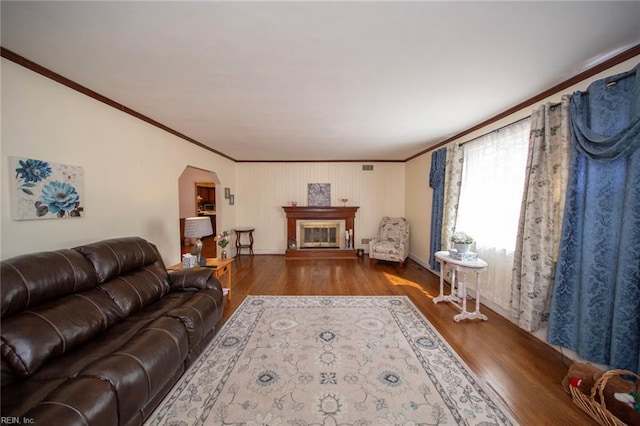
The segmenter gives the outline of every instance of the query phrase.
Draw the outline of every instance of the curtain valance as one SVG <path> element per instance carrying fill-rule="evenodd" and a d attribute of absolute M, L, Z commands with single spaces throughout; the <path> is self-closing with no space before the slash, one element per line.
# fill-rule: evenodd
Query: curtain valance
<path fill-rule="evenodd" d="M 577 148 L 590 158 L 611 160 L 626 156 L 640 148 L 640 64 L 630 71 L 599 80 L 591 84 L 586 92 L 577 92 L 573 93 L 571 108 L 572 128 Z M 608 128 L 598 132 L 592 130 L 591 121 L 595 118 L 610 123 Z M 626 111 L 629 117 L 620 117 L 620 111 Z M 603 117 L 613 117 L 609 120 L 602 120 Z"/>

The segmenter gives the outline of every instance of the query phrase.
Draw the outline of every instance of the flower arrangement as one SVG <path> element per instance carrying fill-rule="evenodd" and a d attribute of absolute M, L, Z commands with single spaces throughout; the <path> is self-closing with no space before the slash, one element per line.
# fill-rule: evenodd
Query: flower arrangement
<path fill-rule="evenodd" d="M 224 249 L 225 248 L 226 248 L 230 241 L 230 236 L 228 231 L 224 231 L 216 235 L 215 239 L 220 247 Z"/>
<path fill-rule="evenodd" d="M 453 234 L 451 238 L 451 241 L 456 244 L 472 244 L 474 241 L 473 237 L 472 237 L 464 232 L 460 231 L 458 231 Z"/>

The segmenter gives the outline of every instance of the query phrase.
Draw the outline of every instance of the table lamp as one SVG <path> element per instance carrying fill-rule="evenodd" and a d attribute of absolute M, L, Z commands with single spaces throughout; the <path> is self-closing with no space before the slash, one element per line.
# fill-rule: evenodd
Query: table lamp
<path fill-rule="evenodd" d="M 198 264 L 200 264 L 202 248 L 203 244 L 200 238 L 206 236 L 213 235 L 213 230 L 210 217 L 189 217 L 185 219 L 185 226 L 184 235 L 185 237 L 196 238 L 195 249 Z"/>

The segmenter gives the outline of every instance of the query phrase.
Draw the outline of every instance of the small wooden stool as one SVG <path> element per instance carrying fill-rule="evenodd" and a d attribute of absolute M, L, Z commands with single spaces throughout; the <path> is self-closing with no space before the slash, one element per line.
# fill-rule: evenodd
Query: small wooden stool
<path fill-rule="evenodd" d="M 249 249 L 249 253 L 252 257 L 254 255 L 253 248 L 253 231 L 256 229 L 252 227 L 243 227 L 239 228 L 235 228 L 234 230 L 236 234 L 236 239 L 235 243 L 237 256 L 239 257 L 241 249 L 245 248 Z M 241 241 L 242 234 L 244 234 L 247 233 L 249 238 L 249 244 L 242 244 Z"/>

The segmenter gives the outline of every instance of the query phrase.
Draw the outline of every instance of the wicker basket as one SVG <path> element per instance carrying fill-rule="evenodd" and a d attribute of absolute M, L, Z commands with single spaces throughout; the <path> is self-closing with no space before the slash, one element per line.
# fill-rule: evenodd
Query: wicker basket
<path fill-rule="evenodd" d="M 609 370 L 602 374 L 596 381 L 591 391 L 590 397 L 584 394 L 576 387 L 569 386 L 574 403 L 584 411 L 599 424 L 605 426 L 627 426 L 606 408 L 604 393 L 604 389 L 608 381 L 611 377 L 623 375 L 634 376 L 636 379 L 636 392 L 640 392 L 640 377 L 634 373 L 626 370 Z M 596 400 L 596 394 L 598 397 Z"/>

